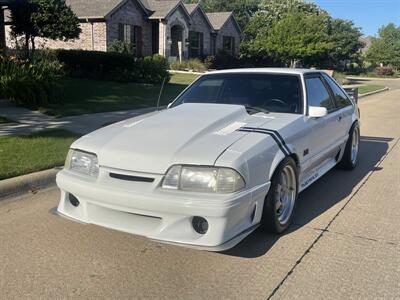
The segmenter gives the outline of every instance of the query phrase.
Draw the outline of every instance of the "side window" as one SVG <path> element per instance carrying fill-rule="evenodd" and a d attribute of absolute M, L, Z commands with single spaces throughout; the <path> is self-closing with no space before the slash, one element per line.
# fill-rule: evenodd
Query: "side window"
<path fill-rule="evenodd" d="M 335 108 L 331 100 L 330 95 L 322 81 L 321 78 L 317 77 L 312 77 L 314 78 L 306 78 L 306 86 L 307 92 L 308 106 L 325 107 L 329 111 L 331 111 L 335 109 Z"/>
<path fill-rule="evenodd" d="M 330 77 L 324 74 L 323 75 L 324 77 L 331 89 L 334 95 L 335 101 L 336 106 L 339 108 L 343 108 L 345 107 L 353 105 L 346 95 Z"/>

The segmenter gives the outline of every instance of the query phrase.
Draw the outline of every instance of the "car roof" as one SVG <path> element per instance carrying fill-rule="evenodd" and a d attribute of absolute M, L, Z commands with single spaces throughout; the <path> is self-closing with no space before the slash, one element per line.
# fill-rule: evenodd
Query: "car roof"
<path fill-rule="evenodd" d="M 302 69 L 282 68 L 245 68 L 241 69 L 229 69 L 216 71 L 212 71 L 205 74 L 226 74 L 253 73 L 258 73 L 288 74 L 303 75 L 309 73 L 322 72 L 324 71 L 313 69 Z"/>

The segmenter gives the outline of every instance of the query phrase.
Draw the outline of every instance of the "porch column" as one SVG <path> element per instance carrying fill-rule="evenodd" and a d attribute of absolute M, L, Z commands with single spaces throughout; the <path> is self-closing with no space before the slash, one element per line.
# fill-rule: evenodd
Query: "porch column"
<path fill-rule="evenodd" d="M 167 25 L 165 21 L 164 20 L 160 20 L 159 23 L 159 54 L 167 58 L 170 56 L 168 43 L 167 40 Z"/>
<path fill-rule="evenodd" d="M 5 28 L 4 19 L 4 11 L 3 7 L 0 6 L 0 51 L 5 50 L 6 46 Z"/>

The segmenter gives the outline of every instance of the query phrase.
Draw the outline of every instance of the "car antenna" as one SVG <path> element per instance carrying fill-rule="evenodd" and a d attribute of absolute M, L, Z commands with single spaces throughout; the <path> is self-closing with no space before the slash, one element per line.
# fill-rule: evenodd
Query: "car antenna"
<path fill-rule="evenodd" d="M 160 103 L 161 98 L 163 91 L 165 85 L 166 77 L 164 77 L 161 88 L 158 99 L 157 104 L 157 111 L 159 111 Z"/>

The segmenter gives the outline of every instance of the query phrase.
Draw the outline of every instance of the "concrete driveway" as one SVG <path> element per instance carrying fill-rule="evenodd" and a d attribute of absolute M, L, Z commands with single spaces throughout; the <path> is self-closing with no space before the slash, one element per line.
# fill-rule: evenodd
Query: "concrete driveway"
<path fill-rule="evenodd" d="M 17 299 L 21 298 L 40 299 L 142 299 L 312 299 L 400 299 L 400 89 L 394 89 L 388 92 L 365 98 L 360 103 L 362 118 L 362 135 L 360 165 L 352 172 L 333 170 L 311 187 L 301 194 L 296 213 L 295 223 L 285 236 L 270 235 L 257 231 L 233 249 L 224 253 L 202 252 L 153 242 L 143 238 L 90 225 L 81 225 L 53 215 L 60 194 L 55 188 L 0 203 L 0 299 Z"/>

